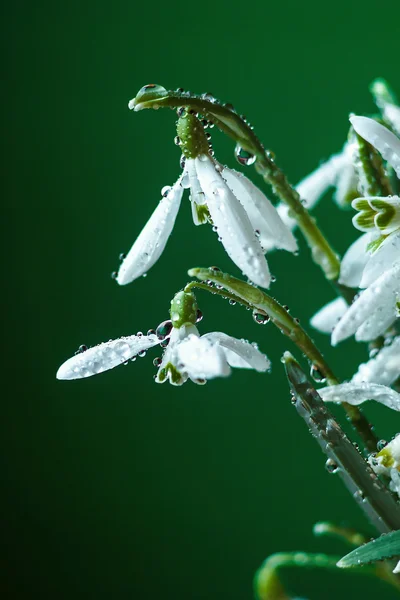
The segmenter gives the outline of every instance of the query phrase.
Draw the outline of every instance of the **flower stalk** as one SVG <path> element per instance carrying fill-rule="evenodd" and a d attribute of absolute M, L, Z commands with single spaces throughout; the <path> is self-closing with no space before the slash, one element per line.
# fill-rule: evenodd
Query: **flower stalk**
<path fill-rule="evenodd" d="M 276 300 L 259 289 L 214 268 L 194 268 L 189 270 L 188 274 L 202 281 L 212 282 L 224 288 L 224 296 L 226 291 L 234 295 L 235 299 L 246 302 L 255 312 L 267 316 L 279 329 L 285 335 L 305 354 L 312 366 L 312 374 L 321 383 L 325 382 L 329 385 L 336 385 L 340 382 L 312 340 L 296 319 Z M 372 452 L 376 450 L 377 439 L 368 421 L 358 407 L 343 403 L 343 407 L 351 423 L 362 439 L 368 451 Z M 215 289 L 208 286 L 210 292 Z"/>

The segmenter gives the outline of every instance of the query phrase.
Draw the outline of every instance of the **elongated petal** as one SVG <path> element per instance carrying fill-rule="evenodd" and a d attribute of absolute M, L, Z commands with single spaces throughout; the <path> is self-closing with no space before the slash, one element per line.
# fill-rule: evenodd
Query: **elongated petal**
<path fill-rule="evenodd" d="M 379 351 L 377 355 L 359 366 L 357 373 L 352 377 L 352 383 L 370 382 L 388 386 L 392 385 L 400 376 L 400 336 L 393 340 L 389 346 L 385 346 Z"/>
<path fill-rule="evenodd" d="M 370 253 L 367 249 L 368 245 L 379 235 L 374 232 L 370 232 L 360 236 L 347 250 L 342 260 L 341 265 L 339 283 L 340 283 L 349 287 L 358 288 L 361 281 L 364 269 L 370 257 Z"/>
<path fill-rule="evenodd" d="M 394 303 L 384 303 L 374 310 L 371 314 L 355 332 L 355 339 L 360 342 L 365 342 L 372 341 L 378 337 L 385 334 L 388 328 L 392 325 L 396 317 Z"/>
<path fill-rule="evenodd" d="M 394 390 L 386 386 L 373 383 L 346 383 L 338 385 L 326 387 L 317 391 L 324 401 L 343 402 L 356 406 L 368 400 L 374 400 L 396 411 L 400 411 L 400 394 Z"/>
<path fill-rule="evenodd" d="M 197 172 L 202 188 L 206 195 L 207 204 L 215 227 L 226 251 L 232 260 L 253 283 L 268 288 L 270 281 L 270 272 L 260 244 L 255 234 L 252 226 L 243 206 L 231 191 L 222 177 L 216 170 L 213 162 L 209 157 L 203 156 L 195 159 Z"/>
<path fill-rule="evenodd" d="M 331 187 L 335 185 L 338 177 L 344 168 L 351 163 L 345 149 L 343 152 L 332 156 L 329 160 L 322 164 L 313 172 L 298 183 L 296 189 L 304 202 L 305 206 L 310 209 L 314 207 L 322 196 Z"/>
<path fill-rule="evenodd" d="M 332 345 L 335 345 L 344 339 L 354 334 L 369 317 L 380 307 L 385 307 L 385 310 L 393 310 L 393 315 L 395 315 L 395 309 L 396 297 L 400 289 L 400 263 L 393 267 L 384 273 L 371 285 L 364 291 L 359 296 L 348 309 L 333 331 L 332 336 Z M 384 314 L 381 318 L 385 318 Z"/>
<path fill-rule="evenodd" d="M 349 307 L 343 298 L 340 297 L 327 304 L 321 309 L 311 318 L 310 323 L 314 328 L 323 333 L 330 333 Z"/>
<path fill-rule="evenodd" d="M 400 179 L 400 139 L 385 127 L 374 120 L 366 117 L 358 116 L 351 116 L 350 120 L 356 132 L 379 151 L 383 157 L 393 168 Z"/>
<path fill-rule="evenodd" d="M 390 103 L 384 104 L 383 113 L 385 119 L 390 125 L 399 137 L 400 135 L 400 107 Z"/>
<path fill-rule="evenodd" d="M 228 363 L 235 368 L 250 368 L 260 372 L 264 372 L 270 369 L 271 364 L 269 360 L 264 354 L 259 351 L 257 346 L 252 344 L 245 340 L 240 340 L 221 332 L 212 332 L 201 337 L 208 339 L 222 347 L 225 353 Z"/>
<path fill-rule="evenodd" d="M 400 230 L 391 234 L 385 239 L 371 256 L 368 261 L 364 269 L 361 281 L 359 286 L 363 288 L 367 287 L 371 284 L 385 271 L 391 268 L 396 262 L 400 261 Z"/>
<path fill-rule="evenodd" d="M 191 335 L 178 344 L 176 351 L 177 353 L 177 364 L 180 371 L 185 371 L 192 380 L 206 380 L 218 377 L 227 377 L 230 373 L 230 368 L 221 347 L 207 338 Z"/>
<path fill-rule="evenodd" d="M 349 207 L 353 199 L 357 194 L 357 190 L 358 180 L 353 166 L 350 161 L 341 171 L 338 176 L 336 184 L 336 190 L 333 197 L 337 205 L 344 208 Z"/>
<path fill-rule="evenodd" d="M 117 277 L 117 281 L 121 286 L 129 283 L 146 273 L 156 262 L 162 254 L 173 228 L 181 202 L 183 192 L 183 188 L 180 183 L 181 177 L 171 189 L 166 197 L 162 198 L 149 220 L 141 232 L 130 250 L 120 266 Z"/>
<path fill-rule="evenodd" d="M 259 239 L 262 246 L 272 244 L 278 248 L 286 249 L 291 252 L 295 252 L 298 248 L 296 240 L 291 231 L 283 222 L 274 206 L 262 192 L 247 178 L 242 174 L 234 170 L 225 167 L 221 173 L 228 186 L 243 206 L 247 214 L 254 229 L 259 231 L 260 235 Z"/>
<path fill-rule="evenodd" d="M 101 373 L 122 364 L 142 352 L 160 343 L 156 335 L 142 336 L 133 335 L 102 343 L 72 357 L 62 364 L 56 375 L 57 379 L 68 380 L 84 378 Z"/>
<path fill-rule="evenodd" d="M 184 325 L 178 328 L 174 327 L 171 332 L 168 345 L 163 355 L 155 380 L 158 383 L 163 383 L 168 380 L 172 385 L 179 386 L 186 382 L 189 376 L 178 366 L 178 359 L 177 350 L 180 343 L 190 336 L 193 337 L 199 337 L 199 333 L 197 327 L 194 325 Z"/>

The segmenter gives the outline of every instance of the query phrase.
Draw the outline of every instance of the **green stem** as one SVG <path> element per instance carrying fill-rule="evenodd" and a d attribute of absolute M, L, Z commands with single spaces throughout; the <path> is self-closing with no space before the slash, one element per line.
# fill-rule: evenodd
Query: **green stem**
<path fill-rule="evenodd" d="M 299 323 L 298 319 L 294 318 L 279 302 L 259 289 L 216 269 L 195 268 L 188 271 L 190 276 L 195 277 L 201 281 L 210 281 L 225 288 L 223 294 L 232 293 L 236 301 L 239 297 L 241 302 L 251 307 L 255 311 L 268 316 L 273 324 L 295 344 L 306 356 L 311 363 L 314 375 L 318 375 L 321 382 L 325 380 L 330 385 L 336 385 L 340 382 L 313 341 Z M 376 451 L 377 440 L 368 421 L 358 407 L 343 403 L 343 407 L 350 421 L 362 439 L 369 452 Z M 207 291 L 216 293 L 216 288 L 207 286 Z"/>
<path fill-rule="evenodd" d="M 222 131 L 228 135 L 244 150 L 248 152 L 256 158 L 255 168 L 271 186 L 281 201 L 289 207 L 291 214 L 295 219 L 311 250 L 313 259 L 322 269 L 327 279 L 336 283 L 338 279 L 340 270 L 340 262 L 339 258 L 317 225 L 315 218 L 311 217 L 307 210 L 302 204 L 299 194 L 291 185 L 282 171 L 275 163 L 244 117 L 239 115 L 229 106 L 223 105 L 213 98 L 209 98 L 207 95 L 202 97 L 179 91 L 172 91 L 166 92 L 163 87 L 159 97 L 154 97 L 154 91 L 149 92 L 149 99 L 146 99 L 146 94 L 141 91 L 132 105 L 137 111 L 145 108 L 176 107 L 188 107 L 214 122 Z M 342 293 L 342 289 L 338 288 L 337 292 Z"/>

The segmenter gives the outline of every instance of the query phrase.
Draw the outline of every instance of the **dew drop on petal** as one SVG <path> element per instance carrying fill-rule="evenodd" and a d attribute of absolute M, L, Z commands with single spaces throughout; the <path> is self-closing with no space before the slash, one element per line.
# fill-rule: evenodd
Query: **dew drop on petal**
<path fill-rule="evenodd" d="M 256 156 L 245 150 L 239 145 L 236 145 L 235 150 L 235 155 L 236 159 L 241 165 L 248 166 L 253 165 L 256 160 Z"/>

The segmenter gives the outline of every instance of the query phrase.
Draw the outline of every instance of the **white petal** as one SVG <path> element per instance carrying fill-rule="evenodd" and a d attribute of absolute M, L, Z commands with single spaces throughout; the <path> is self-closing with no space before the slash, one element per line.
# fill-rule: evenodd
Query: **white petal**
<path fill-rule="evenodd" d="M 117 276 L 117 282 L 121 285 L 128 284 L 145 273 L 154 265 L 161 255 L 165 247 L 174 225 L 178 213 L 183 192 L 183 188 L 181 185 L 181 179 L 180 177 L 171 189 L 166 197 L 162 198 L 149 220 L 139 235 L 126 257 L 121 264 Z"/>
<path fill-rule="evenodd" d="M 386 270 L 390 269 L 395 263 L 395 262 L 400 260 L 400 229 L 396 232 L 394 232 L 388 236 L 371 256 L 368 261 L 364 270 L 360 285 L 361 289 L 367 287 L 372 283 Z"/>
<path fill-rule="evenodd" d="M 331 187 L 335 185 L 338 176 L 345 167 L 349 165 L 349 159 L 345 150 L 333 156 L 300 182 L 296 187 L 297 190 L 306 207 L 310 209 L 315 206 L 324 193 Z"/>
<path fill-rule="evenodd" d="M 121 338 L 100 344 L 74 356 L 69 359 L 61 365 L 56 375 L 57 379 L 68 380 L 84 378 L 101 373 L 120 365 L 142 352 L 160 343 L 160 341 L 154 334 L 147 336 L 138 336 L 134 335 Z"/>
<path fill-rule="evenodd" d="M 337 179 L 336 190 L 333 197 L 336 203 L 341 207 L 348 207 L 350 204 L 349 199 L 352 195 L 357 190 L 358 180 L 353 166 L 350 162 L 346 167 L 343 168 Z"/>
<path fill-rule="evenodd" d="M 188 380 L 188 376 L 182 369 L 178 368 L 177 348 L 181 342 L 190 336 L 195 337 L 199 337 L 199 333 L 197 327 L 194 325 L 184 325 L 179 328 L 173 328 L 170 335 L 168 345 L 163 355 L 162 360 L 157 373 L 156 378 L 156 383 L 162 383 L 167 380 L 173 385 L 181 385 Z M 169 363 L 180 373 L 181 379 L 178 383 L 173 380 L 171 371 L 168 371 L 167 375 L 167 379 L 161 379 L 160 376 L 162 371 Z"/>
<path fill-rule="evenodd" d="M 318 393 L 324 401 L 343 402 L 356 406 L 367 400 L 374 400 L 396 411 L 400 411 L 400 394 L 394 390 L 386 386 L 373 383 L 345 383 L 340 385 L 326 387 L 318 390 Z"/>
<path fill-rule="evenodd" d="M 349 287 L 357 288 L 360 284 L 364 269 L 370 257 L 370 254 L 367 250 L 368 245 L 379 236 L 375 232 L 371 232 L 362 235 L 350 246 L 343 257 L 341 264 L 339 283 L 340 283 Z"/>
<path fill-rule="evenodd" d="M 187 176 L 189 181 L 191 205 L 193 221 L 196 226 L 203 224 L 208 221 L 204 220 L 200 220 L 198 214 L 197 207 L 201 206 L 206 204 L 205 195 L 202 189 L 199 181 L 197 175 L 194 159 L 186 159 L 185 166 L 185 173 Z"/>
<path fill-rule="evenodd" d="M 372 312 L 372 313 L 357 330 L 355 334 L 355 339 L 360 342 L 366 342 L 371 341 L 384 334 L 391 325 L 392 325 L 396 318 L 395 307 L 393 303 L 384 303 Z"/>
<path fill-rule="evenodd" d="M 351 116 L 350 120 L 356 132 L 379 151 L 383 157 L 393 168 L 400 179 L 400 139 L 385 127 L 374 120 L 366 117 L 358 116 Z"/>
<path fill-rule="evenodd" d="M 400 292 L 400 264 L 398 264 L 385 272 L 371 285 L 364 291 L 359 296 L 348 309 L 333 331 L 332 336 L 332 346 L 355 333 L 368 318 L 380 307 L 387 311 L 393 310 L 393 314 L 395 314 L 396 295 Z M 386 319 L 386 312 L 381 316 Z"/>
<path fill-rule="evenodd" d="M 393 570 L 393 573 L 400 573 L 400 561 L 399 561 Z"/>
<path fill-rule="evenodd" d="M 178 344 L 176 349 L 177 357 L 177 366 L 179 370 L 187 373 L 191 379 L 195 380 L 210 379 L 217 377 L 227 377 L 230 373 L 230 368 L 223 352 L 219 345 L 206 338 L 191 335 Z"/>
<path fill-rule="evenodd" d="M 250 368 L 260 372 L 264 372 L 270 369 L 270 361 L 264 354 L 260 352 L 256 346 L 244 340 L 237 339 L 221 332 L 212 332 L 201 337 L 206 338 L 220 345 L 223 349 L 229 364 L 235 368 Z"/>
<path fill-rule="evenodd" d="M 242 174 L 234 170 L 225 167 L 221 173 L 228 186 L 243 206 L 247 214 L 254 229 L 260 232 L 260 242 L 262 246 L 272 244 L 277 247 L 293 252 L 298 248 L 296 240 L 290 230 L 283 222 L 274 206 L 257 186 Z"/>
<path fill-rule="evenodd" d="M 207 204 L 215 227 L 226 251 L 232 260 L 253 283 L 268 288 L 270 281 L 269 269 L 260 244 L 255 234 L 252 226 L 243 206 L 231 191 L 222 177 L 216 170 L 214 164 L 210 158 L 206 156 L 195 159 L 197 172 L 202 188 L 206 195 Z"/>
<path fill-rule="evenodd" d="M 391 126 L 400 137 L 400 107 L 393 104 L 387 103 L 383 109 L 383 114 L 385 119 Z"/>
<path fill-rule="evenodd" d="M 353 383 L 369 382 L 376 383 L 388 386 L 392 385 L 400 376 L 400 336 L 395 338 L 389 346 L 385 346 L 379 351 L 377 355 L 365 363 L 360 365 L 357 372 L 352 379 Z"/>
<path fill-rule="evenodd" d="M 331 333 L 333 329 L 348 308 L 348 305 L 343 298 L 340 297 L 327 304 L 321 309 L 311 318 L 310 323 L 315 329 L 323 333 Z"/>

